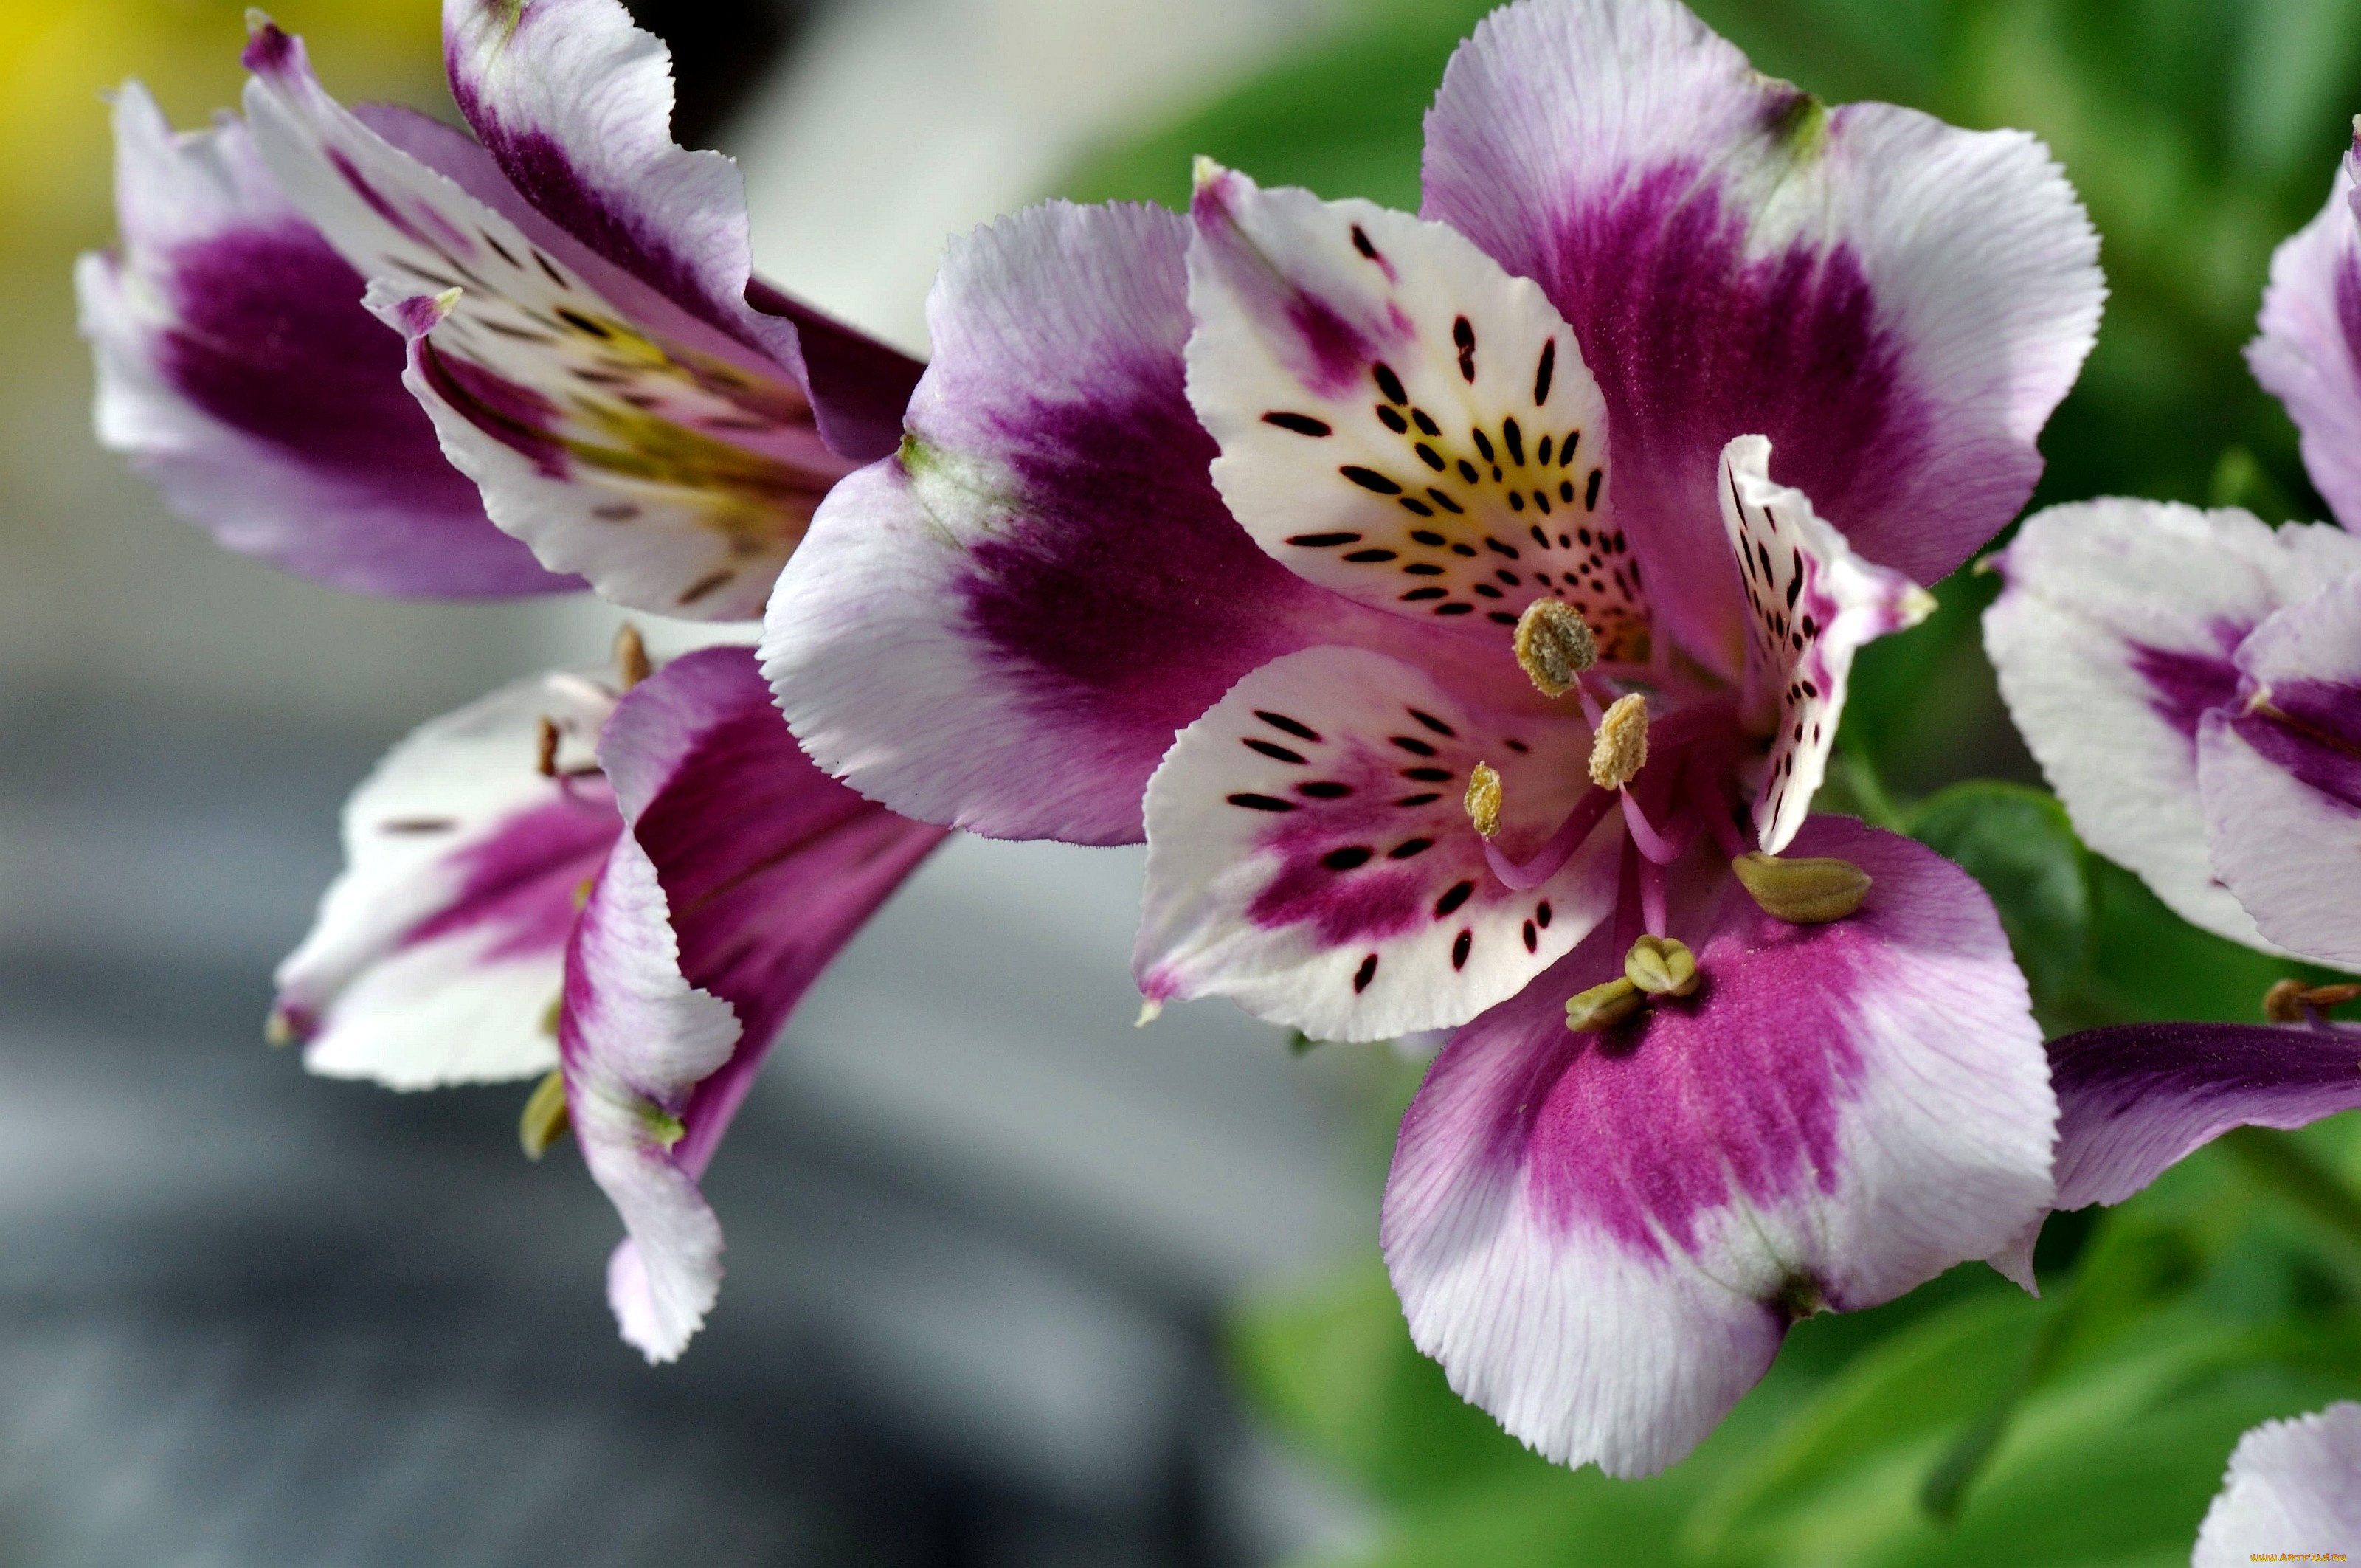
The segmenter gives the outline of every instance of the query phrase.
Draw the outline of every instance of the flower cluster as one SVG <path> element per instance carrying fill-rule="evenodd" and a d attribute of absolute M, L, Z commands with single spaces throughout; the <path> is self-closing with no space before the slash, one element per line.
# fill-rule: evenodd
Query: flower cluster
<path fill-rule="evenodd" d="M 1549 1458 L 1641 1475 L 1679 1460 L 1764 1373 L 1795 1320 L 1888 1301 L 1960 1261 L 1986 1258 L 2031 1288 L 2033 1240 L 2050 1210 L 2119 1201 L 2233 1124 L 2295 1125 L 2361 1101 L 2336 987 L 2278 993 L 2282 1026 L 2147 1025 L 2044 1041 L 2000 921 L 1974 880 L 1916 841 L 1815 811 L 1859 649 L 1913 624 L 2032 494 L 2039 434 L 2092 345 L 2103 293 L 2092 226 L 2042 146 L 1874 103 L 1833 108 L 1762 74 L 1675 0 L 1520 0 L 1481 24 L 1451 61 L 1429 119 L 1421 214 L 1274 188 L 1201 161 L 1189 211 L 1048 203 L 953 241 L 928 306 L 935 358 L 922 368 L 754 279 L 735 170 L 672 144 L 665 56 L 610 0 L 445 0 L 449 78 L 472 137 L 406 113 L 336 105 L 284 33 L 254 32 L 246 119 L 176 137 L 137 88 L 118 103 L 122 247 L 78 274 L 101 371 L 100 430 L 227 546 L 363 593 L 495 596 L 589 588 L 650 614 L 763 621 L 758 659 L 743 646 L 529 680 L 421 729 L 352 799 L 346 873 L 282 975 L 274 1023 L 320 1069 L 412 1086 L 546 1072 L 528 1139 L 569 1122 L 631 1234 L 609 1272 L 626 1336 L 655 1358 L 677 1354 L 715 1298 L 721 1236 L 695 1184 L 785 1015 L 822 965 L 947 831 L 1148 848 L 1135 974 L 1148 1007 L 1214 994 L 1321 1039 L 1449 1034 L 1400 1129 L 1379 1231 L 1412 1336 L 1467 1397 Z M 2196 924 L 2276 952 L 2361 966 L 2361 543 L 2347 531 L 2114 499 L 2046 510 L 2007 545 L 1986 638 L 2012 711 L 2085 837 Z M 2361 525 L 2361 231 L 2351 175 L 2277 264 L 2253 364 L 2295 414 L 2321 490 Z M 2205 1540 L 2228 1539 L 2282 1474 L 2351 1447 L 2350 1409 L 2248 1440 Z"/>

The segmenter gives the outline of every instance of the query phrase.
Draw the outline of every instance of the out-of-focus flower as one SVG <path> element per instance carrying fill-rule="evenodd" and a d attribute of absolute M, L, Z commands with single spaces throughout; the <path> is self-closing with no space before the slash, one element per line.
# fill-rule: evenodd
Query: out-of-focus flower
<path fill-rule="evenodd" d="M 830 484 L 893 447 L 917 365 L 753 280 L 735 166 L 673 145 L 668 57 L 612 0 L 449 0 L 445 27 L 451 83 L 475 137 L 397 108 L 343 109 L 317 85 L 297 39 L 258 21 L 248 49 L 247 118 L 178 137 L 136 85 L 118 102 L 120 253 L 83 258 L 76 276 L 100 370 L 99 430 L 225 544 L 344 588 L 389 595 L 492 596 L 591 586 L 624 605 L 712 620 L 752 615 Z M 626 1338 L 655 1360 L 677 1355 L 716 1298 L 722 1237 L 697 1184 L 795 1002 L 870 914 L 944 835 L 863 800 L 802 756 L 746 647 L 708 649 L 651 672 L 633 635 L 614 674 L 562 673 L 521 683 L 423 728 L 390 754 L 346 809 L 346 865 L 309 938 L 281 968 L 273 1036 L 301 1041 L 314 1069 L 411 1088 L 562 1070 L 527 1108 L 529 1146 L 569 1123 L 630 1232 L 609 1267 L 609 1292 Z"/>
<path fill-rule="evenodd" d="M 2224 1486 L 2203 1519 L 2192 1558 L 2192 1568 L 2242 1568 L 2257 1561 L 2339 1560 L 2361 1544 L 2361 1404 L 2343 1401 L 2294 1420 L 2267 1422 L 2245 1433 L 2231 1457 Z"/>
<path fill-rule="evenodd" d="M 1986 643 L 2011 713 L 2086 842 L 2139 873 L 2169 905 L 2190 921 L 2238 941 L 2350 968 L 2361 966 L 2361 220 L 2355 208 L 2355 152 L 2338 170 L 2327 207 L 2278 251 L 2249 362 L 2298 422 L 2307 468 L 2341 523 L 2269 528 L 2247 513 L 2111 499 L 2053 509 L 2031 519 L 1998 562 L 2008 587 L 1985 617 Z"/>
<path fill-rule="evenodd" d="M 861 789 L 911 815 L 1001 835 L 1150 845 L 1137 976 L 1149 1002 L 1218 992 L 1316 1036 L 1354 1040 L 1461 1025 L 1404 1120 L 1382 1228 L 1413 1334 L 1465 1393 L 1550 1457 L 1637 1475 L 1678 1459 L 1762 1374 L 1795 1316 L 1883 1301 L 1960 1259 L 1992 1254 L 2048 1200 L 2053 1100 L 2026 991 L 1988 902 L 1967 876 L 1911 842 L 1807 813 L 1830 751 L 1854 650 L 1924 613 L 1923 591 L 2007 521 L 2039 471 L 2034 438 L 2090 348 L 2102 293 L 2092 232 L 2065 180 L 2029 137 L 1961 132 L 1884 104 L 1833 109 L 1767 79 L 1671 0 L 1532 0 L 1494 15 L 1457 53 L 1428 123 L 1426 220 L 1201 170 L 1191 214 L 1049 206 L 955 245 L 929 309 L 937 357 L 915 395 L 901 453 L 838 487 L 771 604 L 764 663 L 806 747 Z"/>

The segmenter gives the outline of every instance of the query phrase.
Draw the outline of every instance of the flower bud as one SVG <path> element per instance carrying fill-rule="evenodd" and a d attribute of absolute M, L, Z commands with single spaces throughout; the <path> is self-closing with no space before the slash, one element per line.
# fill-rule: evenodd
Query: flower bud
<path fill-rule="evenodd" d="M 1732 872 L 1763 912 L 1794 924 L 1826 924 L 1849 916 L 1860 907 L 1873 880 L 1856 864 L 1831 856 L 1785 859 L 1756 851 L 1741 856 L 1730 862 Z"/>
<path fill-rule="evenodd" d="M 1625 977 L 1639 991 L 1653 995 L 1689 996 L 1697 990 L 1702 979 L 1691 949 L 1680 940 L 1643 935 L 1636 940 L 1625 958 Z"/>

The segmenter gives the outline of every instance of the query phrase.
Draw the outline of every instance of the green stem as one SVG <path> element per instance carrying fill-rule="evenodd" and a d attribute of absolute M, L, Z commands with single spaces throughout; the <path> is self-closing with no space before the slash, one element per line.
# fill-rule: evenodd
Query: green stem
<path fill-rule="evenodd" d="M 1873 825 L 1900 834 L 1907 832 L 1905 815 L 1884 785 L 1874 765 L 1861 749 L 1848 748 L 1841 753 L 1847 785 Z"/>
<path fill-rule="evenodd" d="M 2079 1320 L 2085 1270 L 2080 1270 L 2042 1324 L 2019 1369 L 2002 1393 L 1960 1435 L 1930 1469 L 1920 1494 L 1921 1508 L 1938 1523 L 1948 1525 L 1955 1521 L 1968 1488 L 2001 1442 L 2019 1404 L 2049 1371 Z"/>
<path fill-rule="evenodd" d="M 2357 1245 L 2361 1245 L 2361 1201 L 2333 1169 L 2286 1133 L 2257 1126 L 2241 1126 L 2221 1136 L 2217 1145 L 2245 1168 L 2246 1173 L 2335 1230 Z"/>

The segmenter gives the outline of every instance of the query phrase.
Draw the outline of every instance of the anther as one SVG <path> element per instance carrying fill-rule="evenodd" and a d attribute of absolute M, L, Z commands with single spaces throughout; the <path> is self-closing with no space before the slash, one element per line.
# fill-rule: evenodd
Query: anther
<path fill-rule="evenodd" d="M 652 674 L 653 668 L 642 639 L 635 625 L 626 621 L 619 630 L 614 640 L 613 653 L 621 691 L 630 691 Z"/>
<path fill-rule="evenodd" d="M 265 1043 L 271 1048 L 280 1048 L 296 1042 L 301 1033 L 292 1015 L 284 1007 L 274 1007 L 267 1017 L 264 1032 Z"/>
<path fill-rule="evenodd" d="M 2284 979 L 2272 985 L 2263 1000 L 2263 1013 L 2270 1023 L 2291 1024 L 2307 1022 L 2312 1014 L 2361 999 L 2361 984 L 2352 983 L 2312 985 L 2299 980 Z"/>
<path fill-rule="evenodd" d="M 556 761 L 561 735 L 556 725 L 550 718 L 544 716 L 538 720 L 536 770 L 543 778 L 554 778 L 556 774 Z"/>
<path fill-rule="evenodd" d="M 1465 796 L 1465 808 L 1478 835 L 1488 840 L 1496 835 L 1499 828 L 1503 795 L 1501 781 L 1498 772 L 1480 761 L 1471 772 Z"/>
<path fill-rule="evenodd" d="M 1595 736 L 1587 771 L 1593 783 L 1604 788 L 1620 789 L 1645 767 L 1648 760 L 1648 716 L 1645 696 L 1634 692 L 1619 698 L 1604 712 Z"/>
<path fill-rule="evenodd" d="M 1795 924 L 1824 924 L 1845 918 L 1859 909 L 1873 882 L 1870 875 L 1850 861 L 1831 857 L 1783 858 L 1756 851 L 1739 856 L 1730 862 L 1731 870 L 1760 907 L 1773 917 Z"/>
<path fill-rule="evenodd" d="M 1580 674 L 1598 663 L 1597 638 L 1577 612 L 1556 598 L 1544 597 L 1532 601 L 1521 614 L 1515 629 L 1513 645 L 1518 662 L 1538 689 L 1550 697 L 1560 696 L 1576 685 Z"/>
<path fill-rule="evenodd" d="M 1595 1032 L 1611 1028 L 1631 1016 L 1646 998 L 1629 978 L 1619 977 L 1578 993 L 1566 1003 L 1566 1027 L 1573 1032 Z"/>
<path fill-rule="evenodd" d="M 529 1159 L 538 1161 L 571 1126 L 562 1070 L 552 1070 L 538 1082 L 523 1107 L 519 1123 L 519 1137 L 522 1151 Z"/>
<path fill-rule="evenodd" d="M 1687 997 L 1698 990 L 1702 978 L 1691 949 L 1678 939 L 1643 935 L 1635 941 L 1625 959 L 1625 978 L 1639 991 L 1653 996 Z"/>

